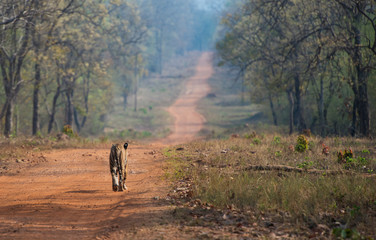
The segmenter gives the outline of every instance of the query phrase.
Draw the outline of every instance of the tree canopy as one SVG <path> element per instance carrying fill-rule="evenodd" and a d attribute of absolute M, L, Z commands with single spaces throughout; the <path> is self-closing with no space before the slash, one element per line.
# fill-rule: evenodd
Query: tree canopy
<path fill-rule="evenodd" d="M 87 134 L 98 134 L 103 130 L 105 116 L 111 112 L 113 100 L 119 89 L 124 100 L 124 108 L 127 108 L 127 100 L 131 94 L 137 94 L 138 81 L 150 72 L 163 73 L 164 62 L 172 56 L 194 50 L 208 48 L 211 35 L 215 28 L 209 15 L 203 14 L 203 10 L 191 2 L 166 0 L 161 1 L 149 0 L 136 1 L 132 0 L 33 0 L 29 1 L 13 0 L 5 0 L 0 3 L 0 73 L 2 91 L 0 92 L 1 122 L 0 127 L 4 135 L 8 137 L 19 133 L 36 135 L 61 130 L 64 125 L 70 125 L 78 132 L 83 131 Z"/>
<path fill-rule="evenodd" d="M 268 101 L 271 108 L 274 124 L 278 124 L 278 118 L 288 118 L 288 123 L 291 134 L 295 129 L 301 131 L 308 128 L 324 135 L 330 133 L 370 136 L 370 114 L 368 94 L 368 83 L 374 80 L 376 27 L 375 13 L 376 4 L 372 1 L 350 0 L 311 1 L 297 0 L 274 0 L 270 1 L 252 0 L 241 1 L 226 13 L 222 20 L 224 31 L 223 37 L 217 44 L 217 50 L 223 64 L 236 68 L 245 81 L 249 83 L 251 94 L 258 99 L 263 98 Z M 275 106 L 276 101 L 288 112 L 288 117 L 277 113 Z M 328 115 L 332 111 L 340 112 L 329 121 Z M 317 103 L 315 108 L 312 102 Z"/>

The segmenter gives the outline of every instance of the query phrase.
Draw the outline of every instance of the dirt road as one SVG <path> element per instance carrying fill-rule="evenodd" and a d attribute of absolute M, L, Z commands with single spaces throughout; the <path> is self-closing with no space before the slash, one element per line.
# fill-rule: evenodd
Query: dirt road
<path fill-rule="evenodd" d="M 79 149 L 57 150 L 40 153 L 41 162 L 33 167 L 22 169 L 19 173 L 0 176 L 0 239 L 123 239 L 125 234 L 136 234 L 140 226 L 156 226 L 169 221 L 171 208 L 163 198 L 167 194 L 168 190 L 163 179 L 163 160 L 160 152 L 162 145 L 153 144 L 147 145 L 130 145 L 129 176 L 127 182 L 128 190 L 124 192 L 112 192 L 111 185 L 111 180 L 108 164 L 110 144 L 102 149 Z M 198 63 L 196 75 L 188 80 L 184 93 L 168 111 L 176 118 L 173 134 L 163 141 L 164 144 L 176 144 L 194 139 L 197 133 L 201 128 L 204 121 L 203 117 L 195 111 L 198 99 L 206 95 L 209 90 L 205 80 L 211 75 L 212 71 L 210 60 L 210 54 L 204 53 Z M 166 236 L 162 231 L 161 236 Z"/>
<path fill-rule="evenodd" d="M 210 90 L 210 88 L 206 80 L 210 78 L 213 73 L 212 65 L 210 64 L 212 56 L 210 53 L 204 53 L 199 60 L 196 70 L 196 74 L 188 80 L 182 93 L 180 96 L 172 106 L 168 108 L 168 112 L 174 117 L 175 123 L 172 130 L 172 134 L 162 141 L 162 143 L 169 144 L 177 144 L 186 142 L 197 138 L 197 134 L 201 129 L 206 119 L 201 114 L 197 112 L 197 102 L 203 97 L 207 95 Z"/>

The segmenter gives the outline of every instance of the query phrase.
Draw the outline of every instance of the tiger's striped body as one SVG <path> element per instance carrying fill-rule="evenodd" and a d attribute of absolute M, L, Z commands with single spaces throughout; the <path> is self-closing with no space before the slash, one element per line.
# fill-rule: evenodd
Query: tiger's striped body
<path fill-rule="evenodd" d="M 127 162 L 128 152 L 127 147 L 128 149 L 128 143 L 126 143 L 122 146 L 121 144 L 116 144 L 112 145 L 109 160 L 110 167 L 110 171 L 112 176 L 112 185 L 113 191 L 122 191 L 127 189 L 125 183 L 127 176 Z"/>

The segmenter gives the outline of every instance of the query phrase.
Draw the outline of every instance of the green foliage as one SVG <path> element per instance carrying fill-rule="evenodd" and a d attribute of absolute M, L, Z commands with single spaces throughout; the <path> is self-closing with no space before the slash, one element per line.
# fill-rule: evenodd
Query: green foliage
<path fill-rule="evenodd" d="M 368 149 L 364 149 L 363 151 L 362 149 L 362 153 L 370 154 L 370 151 Z"/>
<path fill-rule="evenodd" d="M 3 19 L 12 19 L 16 16 L 22 16 L 29 21 L 12 21 L 2 25 L 0 32 L 2 39 L 0 56 L 4 73 L 1 78 L 0 87 L 4 90 L 17 88 L 18 100 L 12 108 L 17 109 L 17 130 L 23 134 L 29 134 L 31 125 L 33 102 L 33 90 L 38 89 L 39 102 L 45 103 L 39 109 L 39 121 L 42 134 L 58 131 L 66 124 L 74 125 L 75 130 L 82 135 L 97 135 L 103 133 L 106 126 L 106 119 L 112 112 L 119 98 L 124 98 L 124 108 L 130 95 L 137 93 L 140 82 L 152 72 L 151 66 L 157 61 L 164 61 L 159 63 L 172 77 L 177 76 L 183 77 L 186 70 L 192 71 L 189 64 L 181 65 L 179 73 L 171 72 L 168 66 L 171 59 L 176 56 L 190 55 L 189 51 L 200 48 L 207 49 L 216 24 L 213 14 L 199 8 L 191 1 L 173 0 L 149 1 L 103 1 L 91 0 L 80 3 L 63 1 L 43 1 L 27 2 L 17 0 L 0 2 L 0 12 L 4 13 Z M 170 91 L 170 85 L 159 84 L 154 89 L 161 89 L 166 93 Z M 145 114 L 155 108 L 148 103 L 141 111 Z M 1 102 L 6 103 L 6 96 L 14 95 L 3 92 L 0 96 Z M 7 53 L 14 56 L 16 61 L 8 61 Z M 139 134 L 143 136 L 151 136 L 148 130 Z M 163 50 L 157 60 L 156 53 L 158 49 Z M 34 79 L 20 84 L 20 79 Z M 13 69 L 20 69 L 12 74 L 7 74 Z M 16 85 L 8 87 L 2 86 L 7 83 Z M 154 84 L 160 83 L 164 80 L 160 78 Z M 36 76 L 40 77 L 40 82 L 36 82 Z M 15 130 L 10 129 L 8 136 Z M 29 11 L 35 8 L 39 11 Z M 41 70 L 36 72 L 37 66 Z"/>
<path fill-rule="evenodd" d="M 353 152 L 351 148 L 347 149 L 345 149 L 343 154 L 342 151 L 337 152 L 337 162 L 340 163 L 347 163 L 348 161 L 352 161 L 353 157 Z"/>
<path fill-rule="evenodd" d="M 253 132 L 247 133 L 244 134 L 244 138 L 248 139 L 252 139 L 250 138 L 254 139 L 258 139 L 257 134 L 255 131 L 251 131 Z"/>
<path fill-rule="evenodd" d="M 306 151 L 307 149 L 308 151 L 309 142 L 305 136 L 303 135 L 299 135 L 297 139 L 297 141 L 295 147 L 295 151 L 302 153 Z"/>
<path fill-rule="evenodd" d="M 298 166 L 296 167 L 301 168 L 306 170 L 310 168 L 314 165 L 313 161 L 308 161 L 310 162 L 305 161 L 296 165 Z"/>
<path fill-rule="evenodd" d="M 281 137 L 277 136 L 276 135 L 273 139 L 273 142 L 272 143 L 276 145 L 280 144 L 281 142 Z"/>
<path fill-rule="evenodd" d="M 216 45 L 216 49 L 220 57 L 219 66 L 230 66 L 229 70 L 238 69 L 238 76 L 242 77 L 244 90 L 256 101 L 270 108 L 268 116 L 273 116 L 274 124 L 290 125 L 301 132 L 310 122 L 312 133 L 323 135 L 332 134 L 348 134 L 348 126 L 352 124 L 352 115 L 357 114 L 356 122 L 352 126 L 354 131 L 367 136 L 368 134 L 359 131 L 367 131 L 368 125 L 363 126 L 361 118 L 365 118 L 363 122 L 369 122 L 369 114 L 368 103 L 360 104 L 356 99 L 363 99 L 368 100 L 367 90 L 362 92 L 359 88 L 365 89 L 369 83 L 373 86 L 375 82 L 374 71 L 369 72 L 365 71 L 365 67 L 375 68 L 375 62 L 368 60 L 374 58 L 375 54 L 373 43 L 376 30 L 376 21 L 373 11 L 367 11 L 369 4 L 354 5 L 351 1 L 320 0 L 314 1 L 297 0 L 290 4 L 280 1 L 273 1 L 247 0 L 227 9 L 222 19 L 222 34 Z M 360 113 L 353 113 L 353 109 L 365 109 L 364 115 Z M 294 99 L 294 104 L 289 97 L 290 93 Z M 374 95 L 369 99 L 375 103 Z M 332 32 L 342 32 L 340 36 Z M 340 46 L 348 46 L 345 51 Z M 359 35 L 353 34 L 355 28 Z M 367 88 L 374 92 L 375 88 Z M 353 105 L 363 105 L 357 108 Z M 365 66 L 361 69 L 357 66 Z M 291 127 L 290 131 L 295 130 Z"/>
<path fill-rule="evenodd" d="M 261 140 L 259 138 L 255 138 L 251 141 L 256 145 L 257 145 L 261 144 Z"/>
<path fill-rule="evenodd" d="M 275 154 L 276 157 L 281 157 L 282 156 L 282 152 L 280 151 L 276 151 Z"/>
<path fill-rule="evenodd" d="M 354 230 L 356 229 L 344 228 L 346 229 L 340 228 L 334 228 L 332 232 L 334 236 L 338 239 L 356 239 L 358 240 L 365 239 L 367 238 L 362 238 L 358 231 Z"/>
<path fill-rule="evenodd" d="M 145 108 L 140 108 L 139 111 L 140 111 L 144 114 L 147 114 L 147 109 Z"/>
<path fill-rule="evenodd" d="M 72 126 L 69 125 L 65 125 L 63 128 L 62 133 L 63 133 L 70 137 L 74 137 L 75 135 L 74 131 L 73 130 Z"/>

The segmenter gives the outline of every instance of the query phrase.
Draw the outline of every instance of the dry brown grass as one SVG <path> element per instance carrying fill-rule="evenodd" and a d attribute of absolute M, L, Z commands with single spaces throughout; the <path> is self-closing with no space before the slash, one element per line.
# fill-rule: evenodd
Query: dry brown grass
<path fill-rule="evenodd" d="M 174 170 L 172 172 L 176 179 L 190 179 L 192 183 L 192 197 L 221 208 L 236 208 L 244 211 L 265 212 L 271 213 L 278 212 L 286 217 L 285 221 L 291 221 L 292 224 L 301 224 L 309 226 L 324 224 L 328 226 L 334 231 L 349 229 L 352 234 L 358 231 L 364 236 L 376 237 L 376 154 L 375 141 L 365 139 L 308 137 L 309 143 L 309 149 L 302 153 L 296 152 L 295 148 L 297 136 L 277 136 L 252 133 L 243 136 L 222 140 L 215 140 L 192 143 L 184 146 L 184 150 L 180 151 L 171 150 L 167 152 Z M 276 171 L 258 171 L 250 170 L 249 166 L 287 166 L 303 170 L 302 172 Z M 351 163 L 339 163 L 337 159 L 337 152 L 352 148 L 354 155 Z M 322 153 L 325 146 L 329 146 L 329 154 Z M 317 174 L 309 174 L 305 170 L 317 171 Z"/>

